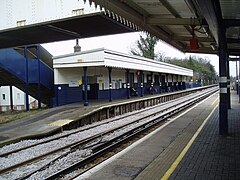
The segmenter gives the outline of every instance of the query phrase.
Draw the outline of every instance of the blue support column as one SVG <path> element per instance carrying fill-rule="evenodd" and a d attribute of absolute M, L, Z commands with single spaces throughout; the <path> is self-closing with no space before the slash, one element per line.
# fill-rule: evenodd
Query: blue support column
<path fill-rule="evenodd" d="M 228 55 L 227 58 L 227 63 L 226 63 L 227 65 L 226 69 L 227 67 L 227 89 L 228 103 L 228 109 L 231 109 L 231 103 L 230 88 L 230 74 L 229 70 L 230 72 L 229 67 L 229 59 L 228 61 L 229 57 Z"/>
<path fill-rule="evenodd" d="M 179 89 L 179 88 L 178 75 L 176 75 L 177 80 L 176 85 L 176 91 L 180 90 Z"/>
<path fill-rule="evenodd" d="M 109 79 L 109 102 L 113 101 L 112 100 L 112 67 L 108 67 Z"/>
<path fill-rule="evenodd" d="M 228 134 L 228 111 L 227 85 L 227 55 L 225 45 L 223 45 L 223 43 L 220 39 L 219 44 L 219 71 L 220 75 L 219 79 L 220 93 L 219 112 L 219 134 L 222 135 L 227 136 Z"/>
<path fill-rule="evenodd" d="M 168 79 L 168 74 L 166 74 L 166 87 L 165 91 L 168 92 L 169 92 L 169 88 Z"/>
<path fill-rule="evenodd" d="M 153 72 L 151 72 L 151 79 L 150 90 L 150 94 L 153 94 L 154 92 L 154 88 L 153 85 L 154 87 L 153 83 L 154 85 L 153 80 Z"/>
<path fill-rule="evenodd" d="M 87 88 L 88 84 L 87 79 L 87 67 L 83 67 L 84 73 L 84 106 L 88 106 L 88 99 L 87 90 L 88 92 Z"/>
<path fill-rule="evenodd" d="M 25 85 L 25 107 L 26 105 L 25 110 L 28 111 L 29 111 L 29 82 L 28 78 L 29 80 L 28 73 L 28 54 L 27 50 L 28 52 L 26 45 L 24 48 L 24 56 L 26 61 L 25 62 L 25 74 L 26 72 L 25 77 L 25 82 L 26 80 Z"/>
<path fill-rule="evenodd" d="M 183 76 L 181 75 L 180 87 L 180 91 L 181 90 L 185 89 L 183 87 L 183 81 L 182 83 Z"/>
<path fill-rule="evenodd" d="M 129 100 L 131 96 L 130 95 L 130 74 L 129 69 L 126 70 L 127 82 L 127 97 Z"/>
<path fill-rule="evenodd" d="M 13 94 L 12 85 L 10 85 L 10 105 L 11 111 L 14 111 L 13 102 Z"/>
<path fill-rule="evenodd" d="M 239 76 L 240 78 L 240 60 L 239 62 Z M 240 83 L 238 81 L 238 91 L 240 87 L 239 88 Z M 239 94 L 239 104 L 240 102 L 240 92 Z M 239 80 L 239 78 L 237 79 Z"/>
<path fill-rule="evenodd" d="M 238 95 L 238 71 L 237 60 L 236 62 L 236 91 Z"/>
<path fill-rule="evenodd" d="M 36 52 L 38 64 L 38 109 L 41 109 L 41 76 L 40 61 L 40 48 L 38 44 L 36 47 Z"/>
<path fill-rule="evenodd" d="M 140 85 L 141 89 L 140 96 L 143 97 L 143 86 L 144 82 L 143 75 L 143 71 L 140 71 L 141 84 Z"/>
<path fill-rule="evenodd" d="M 159 93 L 162 93 L 162 88 L 161 77 L 161 73 L 159 73 L 159 90 L 160 88 Z"/>

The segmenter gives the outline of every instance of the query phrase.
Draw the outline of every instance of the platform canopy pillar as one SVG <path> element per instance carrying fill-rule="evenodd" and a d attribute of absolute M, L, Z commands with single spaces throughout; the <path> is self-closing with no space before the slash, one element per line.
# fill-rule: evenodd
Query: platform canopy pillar
<path fill-rule="evenodd" d="M 176 88 L 177 92 L 179 89 L 179 85 L 178 78 L 179 80 L 178 76 L 180 75 L 176 75 L 177 82 L 176 83 Z"/>
<path fill-rule="evenodd" d="M 219 112 L 219 134 L 222 135 L 228 135 L 228 104 L 227 85 L 227 59 L 228 61 L 226 49 L 224 44 L 223 43 L 221 38 L 219 38 L 219 51 L 218 49 L 219 55 L 219 75 L 220 73 L 219 81 L 220 93 Z"/>
<path fill-rule="evenodd" d="M 29 84 L 28 69 L 28 49 L 25 45 L 24 49 L 25 65 L 25 110 L 28 111 L 29 111 Z"/>
<path fill-rule="evenodd" d="M 130 70 L 128 69 L 126 69 L 126 75 L 127 83 L 126 81 L 127 89 L 127 98 L 130 99 Z"/>
<path fill-rule="evenodd" d="M 144 82 L 143 71 L 140 71 L 140 80 L 141 78 L 140 89 L 141 89 L 140 96 L 143 97 L 143 88 Z"/>
<path fill-rule="evenodd" d="M 166 74 L 166 88 L 165 92 L 169 92 L 170 86 L 169 88 L 168 78 L 168 74 Z"/>
<path fill-rule="evenodd" d="M 238 80 L 239 82 L 240 76 L 240 57 L 239 59 L 239 75 L 236 76 L 238 76 Z M 240 85 L 240 84 L 238 81 L 238 89 L 239 91 Z M 239 94 L 239 104 L 240 102 L 240 92 Z"/>
<path fill-rule="evenodd" d="M 154 90 L 154 86 L 153 88 L 154 84 L 153 79 L 153 72 L 151 72 L 151 79 L 150 90 L 150 94 L 153 94 Z"/>
<path fill-rule="evenodd" d="M 10 105 L 11 111 L 14 111 L 13 102 L 13 87 L 14 86 L 10 85 Z"/>
<path fill-rule="evenodd" d="M 238 65 L 236 60 L 236 91 L 238 95 Z"/>
<path fill-rule="evenodd" d="M 112 100 L 112 67 L 108 67 L 109 81 L 109 102 L 113 101 Z"/>
<path fill-rule="evenodd" d="M 160 92 L 158 93 L 162 93 L 162 81 L 161 83 L 162 78 L 161 80 L 162 76 L 160 72 L 159 75 L 159 84 Z"/>
<path fill-rule="evenodd" d="M 87 79 L 87 67 L 83 67 L 84 73 L 84 106 L 88 106 L 88 99 L 87 90 L 88 92 L 87 88 L 88 84 Z"/>
<path fill-rule="evenodd" d="M 230 87 L 230 74 L 229 70 L 230 72 L 229 65 L 229 56 L 227 56 L 227 63 L 226 64 L 227 68 L 226 66 L 227 70 L 227 94 L 228 100 L 227 98 L 228 102 L 228 109 L 231 109 L 231 102 Z"/>
<path fill-rule="evenodd" d="M 183 79 L 183 75 L 179 76 L 181 77 L 180 84 L 180 90 L 181 90 L 185 89 L 183 87 L 183 81 L 182 83 Z"/>

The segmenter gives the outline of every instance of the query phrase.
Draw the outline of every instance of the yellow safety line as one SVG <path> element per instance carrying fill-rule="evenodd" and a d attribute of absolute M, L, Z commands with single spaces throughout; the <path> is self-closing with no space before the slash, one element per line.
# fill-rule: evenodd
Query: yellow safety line
<path fill-rule="evenodd" d="M 169 178 L 176 168 L 187 152 L 200 132 L 206 123 L 217 107 L 219 105 L 215 105 L 214 109 L 211 112 L 208 116 L 204 121 L 202 125 L 199 128 L 191 139 L 180 154 L 177 158 L 173 163 L 171 166 L 161 179 L 162 180 L 167 180 Z"/>
<path fill-rule="evenodd" d="M 219 99 L 217 98 L 212 102 L 211 106 Z"/>

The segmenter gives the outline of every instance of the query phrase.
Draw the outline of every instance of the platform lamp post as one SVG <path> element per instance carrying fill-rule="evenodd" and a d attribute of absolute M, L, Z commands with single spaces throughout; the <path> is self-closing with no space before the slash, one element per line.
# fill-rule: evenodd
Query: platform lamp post
<path fill-rule="evenodd" d="M 41 71 L 40 56 L 40 47 L 38 44 L 36 47 L 36 51 L 38 66 L 38 109 L 41 109 Z"/>
<path fill-rule="evenodd" d="M 88 106 L 88 102 L 87 87 L 87 82 L 88 84 L 87 79 L 87 67 L 83 67 L 84 73 L 84 106 Z"/>
<path fill-rule="evenodd" d="M 29 111 L 29 84 L 28 80 L 29 82 L 28 78 L 29 80 L 28 73 L 28 52 L 27 52 L 28 50 L 26 46 L 24 48 L 24 56 L 26 61 L 25 62 L 25 74 L 26 72 L 25 77 L 25 82 L 26 80 L 25 85 L 25 101 L 26 111 Z"/>
<path fill-rule="evenodd" d="M 108 67 L 109 79 L 109 102 L 113 101 L 112 100 L 112 67 Z"/>

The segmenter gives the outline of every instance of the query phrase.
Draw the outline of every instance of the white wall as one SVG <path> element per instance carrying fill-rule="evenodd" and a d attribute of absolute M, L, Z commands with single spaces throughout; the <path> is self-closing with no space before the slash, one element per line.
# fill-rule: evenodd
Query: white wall
<path fill-rule="evenodd" d="M 83 69 L 82 67 L 80 68 L 64 68 L 54 69 L 55 79 L 54 83 L 57 84 L 69 84 L 71 80 L 72 81 L 82 81 L 83 79 Z M 100 83 L 98 82 L 104 83 L 104 89 L 108 89 L 109 87 L 108 71 L 107 67 L 88 67 L 87 70 L 87 76 L 90 77 L 97 77 L 93 79 L 95 79 L 95 82 L 89 82 L 92 83 Z M 112 84 L 114 89 L 118 87 L 117 83 L 125 83 L 126 79 L 125 76 L 126 70 L 120 69 L 114 69 L 113 67 L 112 72 Z"/>
<path fill-rule="evenodd" d="M 0 106 L 10 106 L 10 87 L 8 86 L 1 86 L 0 89 Z M 16 106 L 23 106 L 25 103 L 25 93 L 17 88 L 13 86 L 13 104 Z M 36 100 L 33 97 L 29 96 L 29 103 L 31 103 Z M 5 96 L 5 99 L 3 99 L 3 96 Z"/>

